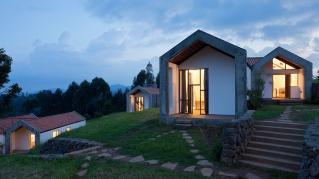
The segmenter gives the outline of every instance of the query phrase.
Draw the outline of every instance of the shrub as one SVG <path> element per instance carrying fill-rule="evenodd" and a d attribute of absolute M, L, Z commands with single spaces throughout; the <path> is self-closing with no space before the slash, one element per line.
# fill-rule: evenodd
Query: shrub
<path fill-rule="evenodd" d="M 257 74 L 255 79 L 254 81 L 254 85 L 252 90 L 248 90 L 247 96 L 248 94 L 249 98 L 248 104 L 249 108 L 256 109 L 261 107 L 262 99 L 262 93 L 264 89 L 264 84 L 265 84 L 264 80 L 260 78 L 260 74 Z"/>

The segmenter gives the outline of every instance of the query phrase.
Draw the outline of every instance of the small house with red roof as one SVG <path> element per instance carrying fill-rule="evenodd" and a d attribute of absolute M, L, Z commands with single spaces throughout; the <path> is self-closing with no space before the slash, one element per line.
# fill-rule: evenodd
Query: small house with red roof
<path fill-rule="evenodd" d="M 159 98 L 159 88 L 151 87 L 147 87 L 137 86 L 127 93 L 127 112 L 135 112 L 142 111 L 145 109 L 159 107 L 160 103 Z"/>
<path fill-rule="evenodd" d="M 26 151 L 31 149 L 40 144 L 44 143 L 50 139 L 56 137 L 62 133 L 81 127 L 86 125 L 86 121 L 85 117 L 74 111 L 72 112 L 64 113 L 60 114 L 47 116 L 43 117 L 38 117 L 33 114 L 11 117 L 0 119 L 0 152 L 8 154 L 10 153 L 17 152 Z"/>

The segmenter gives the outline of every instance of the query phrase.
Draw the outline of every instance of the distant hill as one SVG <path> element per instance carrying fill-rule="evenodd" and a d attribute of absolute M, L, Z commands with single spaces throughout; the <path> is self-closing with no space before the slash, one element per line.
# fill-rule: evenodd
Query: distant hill
<path fill-rule="evenodd" d="M 112 93 L 114 93 L 118 90 L 120 89 L 124 92 L 126 89 L 127 87 L 129 90 L 129 86 L 127 86 L 119 84 L 114 84 L 116 85 L 110 85 L 110 89 Z"/>

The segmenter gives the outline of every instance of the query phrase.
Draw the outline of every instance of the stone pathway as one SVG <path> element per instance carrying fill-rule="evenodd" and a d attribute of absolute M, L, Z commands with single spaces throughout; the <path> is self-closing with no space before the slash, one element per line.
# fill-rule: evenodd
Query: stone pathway
<path fill-rule="evenodd" d="M 194 173 L 199 174 L 206 177 L 216 176 L 228 178 L 237 178 L 240 176 L 236 172 L 221 170 L 216 167 L 202 155 L 200 150 L 195 147 L 194 141 L 191 135 L 185 130 L 181 130 L 179 131 L 183 138 L 187 143 L 190 148 L 190 152 L 192 153 L 194 157 L 197 161 L 196 165 L 185 166 L 172 161 L 170 162 L 163 162 L 155 159 L 145 160 L 143 155 L 134 156 L 124 155 L 120 153 L 120 147 L 112 148 L 107 148 L 103 147 L 96 149 L 91 150 L 93 151 L 86 151 L 82 153 L 77 153 L 76 156 L 80 156 L 84 157 L 84 162 L 81 166 L 80 170 L 76 173 L 76 177 L 80 177 L 84 178 L 87 173 L 91 161 L 97 159 L 105 159 L 116 160 L 130 163 L 135 164 L 141 164 L 145 166 L 149 166 L 168 169 L 169 170 L 180 171 L 188 173 Z M 166 135 L 176 133 L 173 129 L 172 131 L 164 132 L 152 138 L 149 138 L 149 140 L 156 140 Z"/>
<path fill-rule="evenodd" d="M 277 121 L 282 122 L 293 122 L 290 120 L 291 106 L 287 106 L 284 111 L 277 120 Z"/>

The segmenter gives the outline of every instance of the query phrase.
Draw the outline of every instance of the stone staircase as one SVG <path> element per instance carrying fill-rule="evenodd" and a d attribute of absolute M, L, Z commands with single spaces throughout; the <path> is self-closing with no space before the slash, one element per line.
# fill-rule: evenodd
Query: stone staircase
<path fill-rule="evenodd" d="M 192 127 L 192 120 L 186 119 L 178 119 L 177 121 L 176 119 L 175 126 L 177 129 L 185 129 L 191 127 Z"/>
<path fill-rule="evenodd" d="M 255 131 L 246 149 L 245 153 L 242 154 L 243 158 L 239 161 L 240 163 L 257 167 L 272 169 L 277 169 L 283 171 L 292 172 L 297 173 L 299 169 L 302 159 L 302 148 L 304 136 L 305 128 L 308 126 L 304 124 L 290 122 L 268 121 L 260 121 L 255 123 Z"/>

